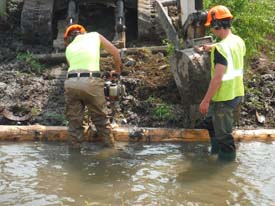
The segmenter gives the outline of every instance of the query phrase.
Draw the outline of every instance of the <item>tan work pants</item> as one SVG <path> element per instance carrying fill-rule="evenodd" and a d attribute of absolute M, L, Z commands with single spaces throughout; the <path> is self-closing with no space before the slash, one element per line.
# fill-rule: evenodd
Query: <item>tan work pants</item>
<path fill-rule="evenodd" d="M 105 113 L 106 109 L 106 101 L 104 93 L 104 80 L 100 78 L 90 77 L 83 77 L 77 78 L 66 79 L 64 89 L 65 87 L 66 112 L 66 116 L 69 123 L 68 125 L 69 129 L 69 140 L 74 141 L 81 142 L 83 138 L 83 122 L 85 106 L 88 108 L 89 115 L 97 130 L 98 136 L 103 138 L 104 143 L 108 146 L 114 146 L 114 139 L 111 130 L 110 123 Z"/>

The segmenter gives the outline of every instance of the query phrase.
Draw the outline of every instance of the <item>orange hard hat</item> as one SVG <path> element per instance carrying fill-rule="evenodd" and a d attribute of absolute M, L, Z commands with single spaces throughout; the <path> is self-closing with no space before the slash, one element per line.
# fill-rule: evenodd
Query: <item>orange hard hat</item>
<path fill-rule="evenodd" d="M 213 16 L 216 20 L 228 19 L 226 18 L 232 19 L 233 17 L 233 16 L 228 8 L 224 6 L 220 5 L 212 7 L 208 12 L 207 19 L 207 20 L 205 24 L 205 26 L 210 26 L 211 23 L 213 19 L 212 20 Z"/>
<path fill-rule="evenodd" d="M 67 28 L 64 34 L 64 38 L 65 42 L 66 40 L 72 31 L 78 30 L 80 33 L 85 33 L 86 31 L 86 29 L 81 25 L 77 24 L 73 24 L 68 27 Z"/>

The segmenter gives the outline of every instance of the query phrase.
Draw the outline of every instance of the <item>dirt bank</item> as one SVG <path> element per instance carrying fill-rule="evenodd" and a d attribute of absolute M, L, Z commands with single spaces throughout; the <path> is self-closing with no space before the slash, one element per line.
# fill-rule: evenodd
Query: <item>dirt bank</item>
<path fill-rule="evenodd" d="M 48 64 L 42 65 L 31 57 L 31 53 L 42 53 L 49 52 L 51 48 L 39 47 L 31 47 L 23 45 L 20 38 L 20 12 L 22 8 L 22 0 L 10 0 L 8 3 L 8 23 L 2 29 L 0 36 L 0 96 L 1 100 L 0 105 L 0 110 L 8 109 L 12 111 L 17 115 L 22 117 L 29 112 L 33 117 L 26 121 L 11 121 L 0 115 L 0 124 L 32 124 L 57 125 L 66 125 L 66 120 L 64 114 L 64 109 L 65 105 L 63 93 L 64 91 L 63 84 L 67 67 L 66 63 L 54 64 Z M 186 124 L 185 114 L 168 62 L 165 52 L 150 53 L 149 51 L 145 50 L 133 55 L 128 55 L 123 58 L 123 67 L 122 80 L 126 86 L 127 90 L 127 95 L 116 107 L 115 121 L 121 124 L 127 124 L 139 126 L 154 127 L 181 127 Z M 252 127 L 258 127 L 275 128 L 275 123 L 274 119 L 275 113 L 275 88 L 274 84 L 275 80 L 275 62 L 270 62 L 263 56 L 251 60 L 251 65 L 252 68 L 246 72 L 245 85 L 246 83 L 246 94 L 242 109 L 239 126 L 247 128 Z M 104 71 L 112 68 L 110 57 L 102 58 L 101 67 Z"/>

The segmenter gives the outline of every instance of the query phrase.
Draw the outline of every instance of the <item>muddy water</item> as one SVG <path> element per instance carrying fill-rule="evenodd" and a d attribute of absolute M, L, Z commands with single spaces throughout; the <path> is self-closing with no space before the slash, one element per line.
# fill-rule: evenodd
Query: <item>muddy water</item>
<path fill-rule="evenodd" d="M 116 206 L 123 205 L 139 206 L 148 205 L 152 206 L 207 205 L 275 205 L 275 143 L 268 144 L 264 143 L 243 143 L 238 146 L 238 156 L 236 161 L 232 163 L 222 163 L 207 155 L 207 145 L 197 143 L 191 144 L 120 144 L 116 150 L 103 150 L 93 145 L 85 145 L 81 152 L 70 150 L 65 143 L 2 143 L 0 145 L 0 206 L 7 206 L 49 206 L 65 206 L 112 205 Z"/>

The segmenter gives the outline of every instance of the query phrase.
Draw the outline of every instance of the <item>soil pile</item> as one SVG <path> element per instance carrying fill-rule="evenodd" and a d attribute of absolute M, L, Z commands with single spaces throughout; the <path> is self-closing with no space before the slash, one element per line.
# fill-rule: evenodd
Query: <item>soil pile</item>
<path fill-rule="evenodd" d="M 67 68 L 66 63 L 56 64 L 48 64 L 42 65 L 32 58 L 32 53 L 45 53 L 50 52 L 50 48 L 38 47 L 31 48 L 22 44 L 20 37 L 20 14 L 22 7 L 22 0 L 10 0 L 8 3 L 8 21 L 0 35 L 0 111 L 11 111 L 18 117 L 25 117 L 26 114 L 32 114 L 30 119 L 22 121 L 11 121 L 0 114 L 0 124 L 32 124 L 55 125 L 66 125 L 66 120 L 64 114 L 65 110 L 64 91 L 63 85 Z M 168 59 L 165 52 L 152 53 L 146 49 L 133 55 L 128 55 L 123 58 L 123 71 L 121 80 L 126 86 L 127 94 L 119 103 L 113 104 L 110 103 L 110 108 L 115 108 L 115 114 L 110 109 L 110 114 L 114 115 L 114 120 L 120 124 L 151 127 L 183 127 L 185 124 L 185 115 L 173 76 L 170 70 Z M 270 128 L 275 127 L 275 93 L 275 63 L 267 61 L 267 58 L 259 57 L 250 62 L 252 69 L 246 72 L 245 85 L 246 83 L 246 94 L 244 102 L 242 106 L 239 126 L 247 128 L 252 127 L 263 127 Z M 112 69 L 112 61 L 111 57 L 102 58 L 101 69 L 106 71 Z"/>

